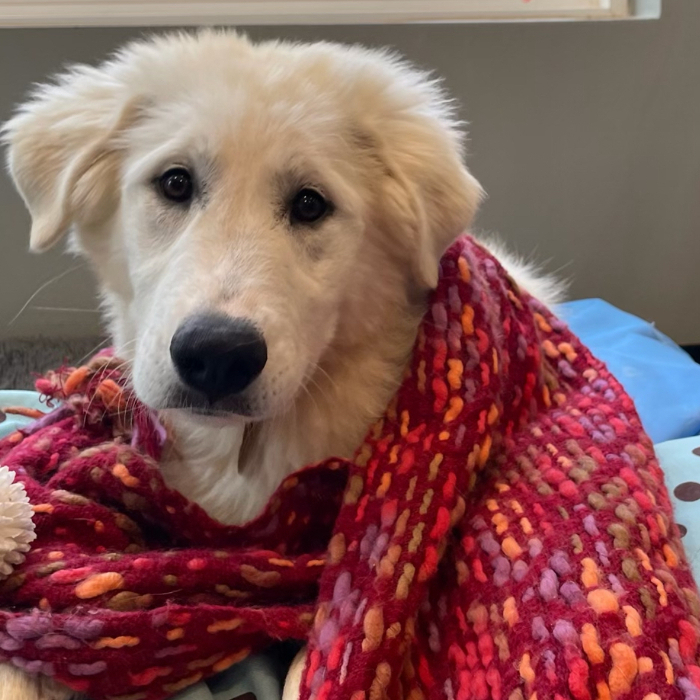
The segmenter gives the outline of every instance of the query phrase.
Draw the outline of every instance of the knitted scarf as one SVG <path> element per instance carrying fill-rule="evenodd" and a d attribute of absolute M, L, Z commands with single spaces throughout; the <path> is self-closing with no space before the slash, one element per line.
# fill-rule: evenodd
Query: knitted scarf
<path fill-rule="evenodd" d="M 496 260 L 469 238 L 462 238 L 443 257 L 439 288 L 433 295 L 400 391 L 351 461 L 333 459 L 287 477 L 260 517 L 242 527 L 224 527 L 164 484 L 156 464 L 165 436 L 149 412 L 134 401 L 113 359 L 99 356 L 86 367 L 49 374 L 37 384 L 49 402 L 59 399 L 61 407 L 0 443 L 0 460 L 24 483 L 34 508 L 38 537 L 24 564 L 0 586 L 0 659 L 31 672 L 47 674 L 96 700 L 161 700 L 280 639 L 309 640 L 309 657 L 302 683 L 303 700 L 443 700 L 699 700 L 698 652 L 700 601 L 684 555 L 659 467 L 630 400 L 616 380 L 556 318 L 513 284 Z"/>

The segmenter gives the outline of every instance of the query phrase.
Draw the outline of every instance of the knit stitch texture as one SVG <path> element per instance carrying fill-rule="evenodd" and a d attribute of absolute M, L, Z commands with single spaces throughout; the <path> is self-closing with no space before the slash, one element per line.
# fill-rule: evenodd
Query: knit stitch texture
<path fill-rule="evenodd" d="M 0 443 L 0 463 L 17 472 L 34 506 L 38 538 L 23 565 L 0 586 L 0 659 L 32 672 L 48 674 L 97 700 L 159 700 L 223 669 L 277 639 L 309 639 L 309 658 L 302 685 L 302 700 L 673 700 L 700 700 L 698 653 L 700 605 L 658 464 L 630 400 L 616 380 L 554 316 L 515 285 L 492 256 L 465 237 L 443 257 L 440 286 L 431 299 L 403 385 L 352 461 L 330 460 L 288 477 L 258 519 L 242 527 L 224 527 L 164 484 L 156 466 L 165 437 L 151 414 L 133 399 L 113 359 L 98 356 L 87 367 L 56 372 L 39 381 L 39 390 L 63 406 Z"/>

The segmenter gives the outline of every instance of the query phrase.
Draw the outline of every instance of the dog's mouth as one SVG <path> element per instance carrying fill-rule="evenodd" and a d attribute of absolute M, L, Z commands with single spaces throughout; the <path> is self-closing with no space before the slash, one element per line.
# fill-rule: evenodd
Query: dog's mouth
<path fill-rule="evenodd" d="M 206 405 L 195 402 L 180 402 L 169 405 L 169 409 L 176 410 L 199 418 L 208 419 L 225 419 L 229 420 L 244 419 L 247 421 L 259 420 L 264 417 L 255 415 L 248 404 L 244 402 L 221 406 L 217 405 Z"/>
<path fill-rule="evenodd" d="M 249 421 L 256 421 L 265 418 L 253 410 L 250 399 L 244 395 L 228 397 L 213 403 L 204 396 L 180 386 L 176 389 L 169 392 L 167 396 L 156 404 L 150 404 L 150 408 L 157 411 L 178 412 L 208 422 L 233 422 L 242 420 Z"/>
<path fill-rule="evenodd" d="M 237 415 L 230 412 L 218 410 L 219 409 L 206 409 L 192 406 L 194 407 L 185 407 L 180 410 L 182 410 L 190 413 L 196 416 L 205 417 L 223 417 L 233 415 Z"/>

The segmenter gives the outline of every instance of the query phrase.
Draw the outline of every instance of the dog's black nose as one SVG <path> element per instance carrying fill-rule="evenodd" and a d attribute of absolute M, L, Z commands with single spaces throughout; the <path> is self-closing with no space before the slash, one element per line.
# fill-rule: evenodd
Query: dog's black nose
<path fill-rule="evenodd" d="M 260 375 L 267 361 L 267 347 L 263 336 L 249 320 L 238 318 L 232 318 L 219 314 L 199 314 L 186 319 L 173 336 L 170 347 L 171 358 L 182 381 L 189 387 L 205 395 L 210 403 L 241 392 Z"/>

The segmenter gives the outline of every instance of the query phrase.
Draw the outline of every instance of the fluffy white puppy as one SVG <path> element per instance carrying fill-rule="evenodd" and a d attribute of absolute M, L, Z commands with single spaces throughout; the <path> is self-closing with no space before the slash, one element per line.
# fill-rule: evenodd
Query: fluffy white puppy
<path fill-rule="evenodd" d="M 98 278 L 108 325 L 117 353 L 128 361 L 136 395 L 162 415 L 173 435 L 162 466 L 167 481 L 222 522 L 240 523 L 258 514 L 280 481 L 294 469 L 329 456 L 350 456 L 397 388 L 412 348 L 428 294 L 438 281 L 438 260 L 453 240 L 469 226 L 483 193 L 463 163 L 463 136 L 452 107 L 434 79 L 386 52 L 329 44 L 253 43 L 234 33 L 208 31 L 191 35 L 171 35 L 130 45 L 99 67 L 78 67 L 39 89 L 4 128 L 11 174 L 32 215 L 31 248 L 41 252 L 70 233 L 73 248 L 88 258 Z M 0 668 L 0 700 L 64 700 L 69 692 L 7 666 Z M 521 284 L 547 301 L 552 289 L 514 260 L 505 261 Z"/>

